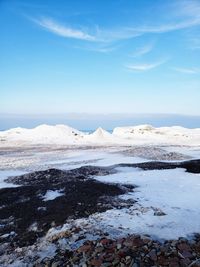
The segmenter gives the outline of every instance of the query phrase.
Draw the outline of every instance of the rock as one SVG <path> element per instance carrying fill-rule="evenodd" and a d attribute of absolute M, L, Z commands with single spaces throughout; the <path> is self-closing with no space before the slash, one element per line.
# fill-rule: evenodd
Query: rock
<path fill-rule="evenodd" d="M 191 259 L 190 261 L 187 257 L 186 259 L 181 259 L 180 261 L 180 265 L 183 267 L 188 267 L 190 265 L 191 261 Z"/>
<path fill-rule="evenodd" d="M 101 260 L 97 259 L 92 259 L 90 262 L 91 265 L 94 266 L 98 267 L 101 266 L 102 262 Z"/>
<path fill-rule="evenodd" d="M 154 216 L 164 216 L 167 214 L 162 211 L 163 210 L 158 209 L 154 211 Z"/>
<path fill-rule="evenodd" d="M 91 245 L 85 245 L 81 246 L 78 250 L 78 252 L 87 252 L 91 250 Z"/>
<path fill-rule="evenodd" d="M 121 249 L 122 245 L 119 243 L 118 242 L 117 247 L 118 250 Z"/>
<path fill-rule="evenodd" d="M 185 250 L 181 252 L 182 256 L 185 258 L 193 258 L 193 256 L 191 252 L 187 250 Z"/>
<path fill-rule="evenodd" d="M 177 248 L 181 251 L 191 251 L 191 249 L 189 245 L 187 243 L 183 242 L 181 244 L 180 242 L 177 246 Z"/>
<path fill-rule="evenodd" d="M 106 244 L 107 246 L 110 242 L 110 240 L 106 238 L 104 238 L 100 240 L 100 243 L 105 246 Z"/>
<path fill-rule="evenodd" d="M 178 257 L 172 257 L 174 258 L 170 258 L 169 261 L 169 267 L 179 267 L 180 265 L 179 266 L 179 261 Z"/>
<path fill-rule="evenodd" d="M 115 266 L 118 266 L 119 262 L 119 259 L 113 259 L 115 260 L 111 263 Z"/>
<path fill-rule="evenodd" d="M 148 255 L 152 261 L 156 262 L 157 260 L 157 255 L 155 250 L 151 250 L 148 254 Z"/>
<path fill-rule="evenodd" d="M 61 266 L 61 262 L 59 261 L 57 262 L 55 262 L 51 264 L 51 267 L 57 267 Z"/>
<path fill-rule="evenodd" d="M 139 247 L 143 245 L 144 244 L 142 240 L 142 239 L 139 238 L 141 237 L 137 237 L 133 239 L 132 242 L 132 246 L 135 247 Z"/>

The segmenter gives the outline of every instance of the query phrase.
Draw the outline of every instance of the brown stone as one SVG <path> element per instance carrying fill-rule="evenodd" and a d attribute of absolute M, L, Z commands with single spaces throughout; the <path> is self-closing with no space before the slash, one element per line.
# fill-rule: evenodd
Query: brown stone
<path fill-rule="evenodd" d="M 125 257 L 126 255 L 124 251 L 123 250 L 119 250 L 118 252 L 118 256 L 121 258 Z"/>
<path fill-rule="evenodd" d="M 191 252 L 187 250 L 185 250 L 181 252 L 182 256 L 185 258 L 192 258 L 193 256 Z"/>
<path fill-rule="evenodd" d="M 91 245 L 84 245 L 78 248 L 78 252 L 86 252 L 91 251 L 92 247 L 91 249 Z"/>
<path fill-rule="evenodd" d="M 132 241 L 132 246 L 137 247 L 139 247 L 143 245 L 144 244 L 142 239 L 138 238 L 134 238 Z"/>
<path fill-rule="evenodd" d="M 91 265 L 93 266 L 97 266 L 97 267 L 101 266 L 102 262 L 100 259 L 92 259 L 90 262 Z"/>
<path fill-rule="evenodd" d="M 177 247 L 180 251 L 191 251 L 191 249 L 189 245 L 186 243 L 185 242 L 178 244 Z"/>
<path fill-rule="evenodd" d="M 158 260 L 158 264 L 161 266 L 168 266 L 169 262 L 168 259 L 167 259 L 163 256 L 159 256 Z"/>
<path fill-rule="evenodd" d="M 108 245 L 109 244 L 111 240 L 107 239 L 108 238 L 104 238 L 100 240 L 100 243 L 103 245 Z"/>

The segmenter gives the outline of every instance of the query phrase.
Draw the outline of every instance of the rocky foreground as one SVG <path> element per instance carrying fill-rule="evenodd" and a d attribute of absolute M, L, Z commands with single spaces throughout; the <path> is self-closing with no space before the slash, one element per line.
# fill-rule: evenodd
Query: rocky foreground
<path fill-rule="evenodd" d="M 154 169 L 164 169 L 185 168 L 187 172 L 200 173 L 200 160 L 193 160 L 189 161 L 169 163 L 165 162 L 150 162 L 135 164 L 120 164 L 107 167 L 102 167 L 88 166 L 66 171 L 51 169 L 9 178 L 7 181 L 20 186 L 18 187 L 0 189 L 0 266 L 33 266 L 37 267 L 42 266 L 48 267 L 69 266 L 100 266 L 104 267 L 113 266 L 119 266 L 123 267 L 128 266 L 136 267 L 161 266 L 191 266 L 195 267 L 200 266 L 200 237 L 197 233 L 191 241 L 184 239 L 166 241 L 164 244 L 153 240 L 147 236 L 130 236 L 118 239 L 113 239 L 109 237 L 109 233 L 102 232 L 93 240 L 87 239 L 87 230 L 83 233 L 82 229 L 76 227 L 62 231 L 52 236 L 48 241 L 56 248 L 53 254 L 49 256 L 42 256 L 33 252 L 37 245 L 45 236 L 51 228 L 55 228 L 61 226 L 67 222 L 80 218 L 86 218 L 92 214 L 102 212 L 114 208 L 119 209 L 132 207 L 136 201 L 124 200 L 118 196 L 134 190 L 134 186 L 118 184 L 108 184 L 96 181 L 92 178 L 96 175 L 106 175 L 117 172 L 116 167 L 134 167 L 141 168 L 145 170 Z M 76 236 L 76 241 L 83 240 L 80 245 L 69 249 L 69 246 L 65 245 L 65 240 L 72 238 L 73 243 L 74 233 Z M 58 197 L 51 199 L 44 199 L 48 192 L 58 192 Z M 158 214 L 155 216 L 162 216 L 165 214 Z M 18 265 L 14 264 L 18 260 Z"/>
<path fill-rule="evenodd" d="M 154 266 L 185 267 L 200 267 L 200 236 L 196 235 L 192 242 L 182 238 L 178 240 L 170 240 L 162 244 L 157 241 L 154 241 L 146 236 L 129 236 L 125 238 L 121 238 L 116 240 L 112 240 L 105 236 L 98 240 L 92 241 L 87 241 L 77 249 L 73 251 L 65 250 L 58 250 L 56 255 L 53 259 L 46 258 L 42 261 L 34 264 L 34 267 L 40 267 L 47 266 L 52 267 L 65 266 L 100 267 L 109 267 L 113 266 L 128 267 L 147 267 Z"/>

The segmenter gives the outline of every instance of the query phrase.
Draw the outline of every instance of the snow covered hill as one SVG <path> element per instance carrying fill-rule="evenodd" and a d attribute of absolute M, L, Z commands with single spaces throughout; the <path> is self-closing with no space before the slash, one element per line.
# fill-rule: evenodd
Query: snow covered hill
<path fill-rule="evenodd" d="M 0 139 L 2 140 L 14 142 L 20 141 L 41 144 L 49 144 L 54 143 L 63 144 L 67 143 L 72 144 L 76 142 L 80 139 L 83 138 L 83 133 L 77 130 L 66 125 L 57 125 L 53 126 L 49 125 L 40 125 L 35 128 L 31 129 L 21 128 L 14 128 L 7 131 L 1 132 L 0 133 Z"/>
<path fill-rule="evenodd" d="M 130 139 L 131 140 L 140 143 L 157 144 L 169 144 L 190 145 L 200 145 L 200 128 L 193 129 L 189 129 L 182 127 L 178 126 L 166 127 L 162 127 L 156 128 L 150 125 L 141 125 L 137 126 L 123 127 L 118 127 L 113 130 L 113 135 L 118 137 Z"/>
<path fill-rule="evenodd" d="M 99 128 L 91 134 L 84 133 L 66 125 L 40 125 L 33 129 L 15 128 L 5 131 L 0 131 L 0 145 L 6 146 L 7 145 L 34 144 L 54 144 L 77 145 L 88 145 L 93 144 L 106 145 L 139 145 L 143 144 L 152 145 L 159 145 L 163 144 L 172 145 L 183 145 L 200 146 L 200 128 L 193 129 L 189 129 L 178 126 L 156 128 L 150 125 L 145 125 L 122 127 L 118 127 L 113 130 L 112 134 L 101 128 Z"/>

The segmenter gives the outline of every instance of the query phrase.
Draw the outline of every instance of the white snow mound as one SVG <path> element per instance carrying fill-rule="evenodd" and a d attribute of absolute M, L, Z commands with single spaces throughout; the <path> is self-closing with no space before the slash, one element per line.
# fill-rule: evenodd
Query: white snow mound
<path fill-rule="evenodd" d="M 84 139 L 89 142 L 102 143 L 102 142 L 104 143 L 111 142 L 113 141 L 113 137 L 112 134 L 100 127 L 98 128 L 92 133 L 88 135 L 85 135 Z"/>
<path fill-rule="evenodd" d="M 179 145 L 200 146 L 200 128 L 190 129 L 178 126 L 156 128 L 150 125 L 145 125 L 122 127 L 118 127 L 113 130 L 112 134 L 101 128 L 99 128 L 94 132 L 90 134 L 86 134 L 66 125 L 57 125 L 53 126 L 44 124 L 32 129 L 27 129 L 18 127 L 5 131 L 0 132 L 0 145 L 5 146 L 28 144 L 64 144 L 71 145 L 75 144 L 80 145 L 99 144 L 132 145 Z"/>
<path fill-rule="evenodd" d="M 0 135 L 1 138 L 5 138 L 9 141 L 21 141 L 33 143 L 39 143 L 43 144 L 48 143 L 73 143 L 79 139 L 84 134 L 79 131 L 66 125 L 54 125 L 56 126 L 42 124 L 32 129 L 21 128 L 17 128 L 11 129 L 7 131 L 1 132 Z"/>
<path fill-rule="evenodd" d="M 101 139 L 110 138 L 112 135 L 107 131 L 100 127 L 97 129 L 96 130 L 96 131 L 91 134 L 90 133 L 90 137 L 95 137 L 93 138 Z"/>

